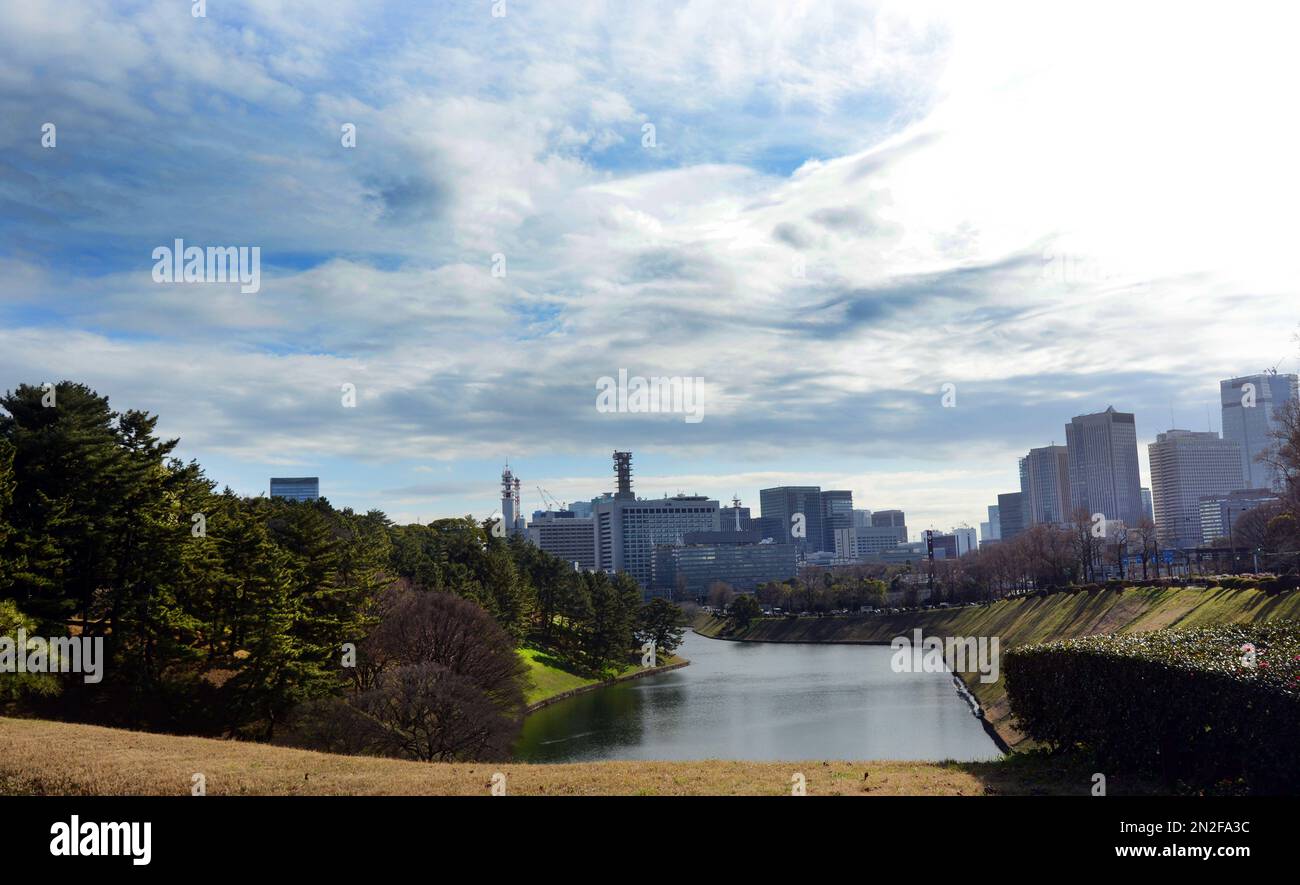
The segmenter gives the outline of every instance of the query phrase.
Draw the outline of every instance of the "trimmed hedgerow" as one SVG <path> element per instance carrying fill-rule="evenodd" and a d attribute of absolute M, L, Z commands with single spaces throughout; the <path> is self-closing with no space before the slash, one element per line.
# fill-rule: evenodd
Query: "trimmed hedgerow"
<path fill-rule="evenodd" d="M 1263 624 L 1165 630 L 1127 635 L 1103 635 L 1023 646 L 1007 652 L 1004 662 L 1006 692 L 1018 727 L 1032 738 L 1057 748 L 1080 748 L 1094 756 L 1100 770 L 1163 776 L 1168 782 L 1203 787 L 1239 782 L 1253 792 L 1300 793 L 1300 622 L 1276 621 Z"/>

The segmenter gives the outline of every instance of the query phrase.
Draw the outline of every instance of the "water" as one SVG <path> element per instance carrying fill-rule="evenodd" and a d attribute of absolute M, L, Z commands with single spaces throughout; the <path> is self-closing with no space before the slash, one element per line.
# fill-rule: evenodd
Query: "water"
<path fill-rule="evenodd" d="M 1001 755 L 946 673 L 896 673 L 891 670 L 889 646 L 748 643 L 714 640 L 688 632 L 679 654 L 691 660 L 689 667 L 596 690 L 546 707 L 528 717 L 515 754 L 519 762 L 565 762 L 601 760 L 695 760 L 702 759 L 793 760 L 811 759 L 990 760 Z"/>

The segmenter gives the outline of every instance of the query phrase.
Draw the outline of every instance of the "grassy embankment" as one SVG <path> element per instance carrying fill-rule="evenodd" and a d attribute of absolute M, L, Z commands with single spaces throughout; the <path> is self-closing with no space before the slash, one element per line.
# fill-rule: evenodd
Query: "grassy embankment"
<path fill-rule="evenodd" d="M 639 657 L 634 660 L 630 659 L 614 677 L 602 679 L 577 673 L 566 667 L 546 650 L 533 647 L 524 647 L 518 651 L 529 667 L 529 686 L 526 692 L 526 702 L 532 708 L 558 698 L 602 685 L 673 669 L 686 663 L 684 659 L 674 656 L 663 659 L 655 668 L 641 668 Z"/>
<path fill-rule="evenodd" d="M 998 636 L 1002 652 L 1016 645 L 1102 633 L 1132 633 L 1174 626 L 1183 627 L 1252 622 L 1276 618 L 1300 619 L 1300 591 L 1270 597 L 1257 590 L 1153 588 L 1052 594 L 1044 598 L 1024 597 L 986 605 L 888 615 L 823 618 L 766 618 L 755 621 L 747 630 L 724 638 L 752 641 L 797 642 L 887 643 L 896 636 L 911 636 L 914 628 L 921 627 L 925 636 Z M 1011 724 L 1002 676 L 993 684 L 980 683 L 977 672 L 967 671 L 960 674 L 980 703 L 990 724 L 1013 750 L 1025 739 Z M 697 633 L 720 638 L 725 625 L 720 619 L 705 617 L 696 623 Z"/>
<path fill-rule="evenodd" d="M 861 762 L 821 761 L 746 762 L 734 761 L 658 762 L 635 761 L 569 764 L 431 763 L 326 754 L 253 743 L 161 735 L 50 721 L 0 718 L 0 795 L 189 795 L 194 773 L 205 775 L 207 795 L 487 795 L 494 772 L 504 773 L 508 795 L 790 795 L 793 773 L 805 775 L 807 795 L 897 795 L 1088 794 L 1089 774 L 1048 758 L 1022 756 L 993 763 Z M 1134 790 L 1112 778 L 1112 794 Z"/>

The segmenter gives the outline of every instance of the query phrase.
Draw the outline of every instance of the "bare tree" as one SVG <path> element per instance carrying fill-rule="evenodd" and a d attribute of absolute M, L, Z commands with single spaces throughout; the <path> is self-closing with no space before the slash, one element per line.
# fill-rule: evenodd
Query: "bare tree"
<path fill-rule="evenodd" d="M 355 690 L 350 696 L 310 704 L 296 711 L 287 743 L 340 752 L 386 755 L 421 760 L 492 760 L 506 758 L 521 727 L 526 706 L 524 691 L 527 669 L 516 652 L 513 640 L 487 612 L 472 601 L 447 593 L 392 587 L 380 602 L 380 622 L 359 646 Z"/>

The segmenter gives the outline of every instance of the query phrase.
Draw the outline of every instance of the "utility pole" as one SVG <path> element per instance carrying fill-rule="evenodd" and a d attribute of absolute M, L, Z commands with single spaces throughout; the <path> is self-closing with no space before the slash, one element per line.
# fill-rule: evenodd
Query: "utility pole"
<path fill-rule="evenodd" d="M 934 590 L 934 560 L 933 537 L 933 530 L 925 530 L 926 545 L 928 564 L 928 578 L 929 600 L 933 604 Z"/>

